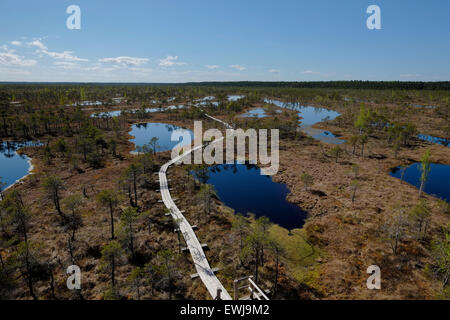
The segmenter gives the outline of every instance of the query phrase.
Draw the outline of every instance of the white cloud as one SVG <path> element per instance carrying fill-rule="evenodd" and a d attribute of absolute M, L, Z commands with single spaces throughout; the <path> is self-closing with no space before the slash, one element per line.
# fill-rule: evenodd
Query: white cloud
<path fill-rule="evenodd" d="M 306 70 L 301 73 L 303 74 L 311 74 L 316 73 L 314 71 L 310 70 Z"/>
<path fill-rule="evenodd" d="M 280 73 L 280 70 L 276 69 L 269 69 L 268 72 L 271 73 Z"/>
<path fill-rule="evenodd" d="M 88 59 L 87 59 L 80 58 L 71 54 L 74 52 L 70 51 L 56 52 L 51 52 L 46 50 L 42 50 L 43 53 L 50 57 L 54 59 L 57 59 L 69 61 L 88 61 Z"/>
<path fill-rule="evenodd" d="M 97 71 L 102 69 L 101 63 L 97 63 L 92 66 L 88 67 L 85 68 L 86 71 Z"/>
<path fill-rule="evenodd" d="M 11 41 L 11 44 L 15 46 L 21 46 L 22 44 L 22 42 L 20 41 Z"/>
<path fill-rule="evenodd" d="M 246 69 L 244 66 L 235 64 L 233 65 L 230 66 L 230 67 L 240 71 L 242 71 Z"/>
<path fill-rule="evenodd" d="M 184 62 L 177 62 L 178 58 L 178 56 L 168 56 L 164 59 L 160 59 L 160 61 L 159 66 L 166 67 L 171 67 L 177 65 L 186 65 L 186 63 Z"/>
<path fill-rule="evenodd" d="M 126 67 L 133 66 L 138 66 L 146 63 L 150 60 L 146 58 L 142 58 L 123 56 L 119 56 L 121 57 L 115 57 L 99 59 L 100 62 L 107 62 L 116 64 L 120 66 Z"/>
<path fill-rule="evenodd" d="M 36 60 L 27 60 L 22 57 L 15 54 L 10 51 L 5 53 L 0 53 L 0 64 L 11 66 L 21 66 L 23 67 L 32 66 L 36 64 Z"/>
<path fill-rule="evenodd" d="M 41 50 L 43 51 L 49 49 L 39 40 L 33 40 L 35 41 L 27 42 L 27 45 L 36 47 Z"/>
<path fill-rule="evenodd" d="M 44 54 L 54 59 L 60 60 L 73 61 L 88 61 L 88 59 L 79 58 L 79 57 L 73 55 L 73 51 L 67 51 L 59 52 L 49 51 L 46 45 L 44 44 L 39 40 L 34 40 L 30 42 L 27 42 L 27 45 L 30 46 L 38 48 L 37 52 L 43 54 Z"/>
<path fill-rule="evenodd" d="M 240 71 L 242 71 L 246 69 L 244 66 L 235 64 L 233 65 L 230 66 L 230 67 Z"/>
<path fill-rule="evenodd" d="M 207 68 L 211 70 L 217 69 L 221 67 L 218 65 L 206 65 L 206 69 Z"/>

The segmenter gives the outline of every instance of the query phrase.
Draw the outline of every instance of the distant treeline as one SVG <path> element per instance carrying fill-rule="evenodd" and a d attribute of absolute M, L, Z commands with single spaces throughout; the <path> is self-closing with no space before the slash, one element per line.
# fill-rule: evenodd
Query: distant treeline
<path fill-rule="evenodd" d="M 248 81 L 241 81 L 239 82 L 194 82 L 182 84 L 181 85 L 195 86 L 216 87 L 267 87 L 290 88 L 319 88 L 342 89 L 368 89 L 383 90 L 387 89 L 402 90 L 450 90 L 450 81 L 432 82 L 421 82 L 381 81 L 314 81 L 292 82 L 270 82 Z"/>
<path fill-rule="evenodd" d="M 167 86 L 176 87 L 184 86 L 197 87 L 213 87 L 268 88 L 312 88 L 335 89 L 360 89 L 387 90 L 391 89 L 396 90 L 450 90 L 450 81 L 432 82 L 411 81 L 407 82 L 399 81 L 363 81 L 355 80 L 353 81 L 310 81 L 294 82 L 280 81 L 276 82 L 260 81 L 215 82 L 199 82 L 177 83 L 75 83 L 59 82 L 61 83 L 29 82 L 0 82 L 0 87 L 3 85 L 14 85 L 18 87 L 38 86 L 45 87 L 54 87 L 62 86 L 66 87 L 75 86 L 91 86 L 126 87 L 158 86 L 161 87 Z"/>

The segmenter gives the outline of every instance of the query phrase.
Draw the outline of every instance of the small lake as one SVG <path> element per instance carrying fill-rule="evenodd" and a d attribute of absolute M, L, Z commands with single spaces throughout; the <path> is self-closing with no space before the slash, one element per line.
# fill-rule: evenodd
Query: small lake
<path fill-rule="evenodd" d="M 420 134 L 416 136 L 419 138 L 419 139 L 433 143 L 439 144 L 448 147 L 450 147 L 450 139 L 448 139 L 436 137 L 429 135 Z"/>
<path fill-rule="evenodd" d="M 228 101 L 236 101 L 245 97 L 245 95 L 229 95 L 228 97 Z"/>
<path fill-rule="evenodd" d="M 217 99 L 213 96 L 208 96 L 201 99 L 197 99 L 196 101 L 201 101 L 197 103 L 197 105 L 202 106 L 211 107 L 211 106 L 215 107 L 219 106 L 219 102 L 218 101 L 214 101 L 212 100 Z M 233 102 L 246 97 L 244 96 L 246 95 L 229 95 L 227 98 L 228 101 Z"/>
<path fill-rule="evenodd" d="M 219 104 L 219 102 L 215 101 L 206 100 L 204 101 L 199 102 L 195 105 L 199 106 L 210 107 L 217 107 Z"/>
<path fill-rule="evenodd" d="M 174 131 L 180 129 L 189 134 L 190 138 L 189 142 L 192 141 L 194 135 L 192 131 L 187 129 L 182 128 L 174 125 L 162 123 L 142 123 L 138 124 L 133 124 L 130 134 L 136 138 L 129 140 L 134 143 L 136 147 L 141 147 L 149 143 L 152 138 L 154 137 L 158 138 L 158 152 L 170 150 L 175 146 L 182 140 L 181 138 L 177 141 L 171 141 L 171 136 Z M 137 152 L 137 149 L 133 150 Z"/>
<path fill-rule="evenodd" d="M 309 125 L 304 125 L 301 130 L 313 138 L 322 142 L 328 143 L 331 144 L 341 144 L 345 143 L 345 140 L 339 138 L 335 135 L 329 131 L 315 128 Z"/>
<path fill-rule="evenodd" d="M 264 216 L 268 217 L 270 221 L 290 230 L 296 228 L 301 228 L 308 214 L 293 203 L 287 202 L 286 197 L 290 191 L 285 184 L 276 183 L 272 181 L 270 176 L 261 175 L 260 170 L 257 166 L 248 164 L 224 164 L 212 166 L 208 168 L 207 176 L 202 180 L 203 175 L 199 175 L 194 172 L 190 172 L 202 182 L 210 184 L 214 186 L 221 201 L 239 213 L 245 214 L 252 213 L 257 217 Z"/>
<path fill-rule="evenodd" d="M 112 111 L 104 112 L 94 113 L 89 116 L 92 118 L 104 118 L 117 117 L 121 115 L 122 111 L 120 110 L 114 110 L 116 111 Z"/>
<path fill-rule="evenodd" d="M 101 112 L 97 113 L 93 113 L 90 117 L 95 118 L 107 118 L 116 117 L 120 116 L 123 112 L 127 111 L 131 113 L 135 113 L 139 111 L 139 109 L 131 109 L 127 110 L 118 110 Z M 158 107 L 152 108 L 147 108 L 146 107 L 145 112 L 150 113 L 159 112 L 163 112 L 168 110 L 172 110 L 181 109 L 185 108 L 185 105 L 171 105 L 171 106 L 156 108 Z"/>
<path fill-rule="evenodd" d="M 340 144 L 345 143 L 345 140 L 339 138 L 330 132 L 324 130 L 313 128 L 313 125 L 323 121 L 332 120 L 339 116 L 341 114 L 335 111 L 323 108 L 310 106 L 304 106 L 298 103 L 288 103 L 277 100 L 265 99 L 264 100 L 265 103 L 273 104 L 281 108 L 284 108 L 296 111 L 298 111 L 298 115 L 303 118 L 300 121 L 300 126 L 303 131 L 314 138 L 320 141 L 332 144 Z"/>
<path fill-rule="evenodd" d="M 199 102 L 198 105 L 209 106 L 218 106 L 220 102 L 216 101 L 212 101 L 216 99 L 214 96 L 208 96 L 203 98 L 195 100 Z M 236 101 L 245 97 L 245 95 L 229 95 L 227 98 L 228 101 Z"/>
<path fill-rule="evenodd" d="M 445 200 L 450 202 L 450 190 L 449 186 L 450 178 L 450 165 L 440 164 L 431 164 L 431 169 L 429 174 L 428 179 L 425 185 L 424 191 L 429 194 Z M 408 183 L 415 186 L 416 188 L 420 188 L 420 181 L 421 173 L 420 169 L 421 165 L 420 163 L 414 163 L 408 166 L 407 166 L 403 174 L 403 180 Z M 398 167 L 391 169 L 390 175 L 400 179 L 402 175 L 401 167 Z"/>
<path fill-rule="evenodd" d="M 249 118 L 252 117 L 260 118 L 263 118 L 268 116 L 265 109 L 261 108 L 257 108 L 250 110 L 239 117 Z M 276 113 L 281 113 L 281 110 L 275 110 Z"/>
<path fill-rule="evenodd" d="M 213 96 L 206 96 L 206 97 L 194 100 L 197 102 L 196 105 L 196 106 L 213 107 L 217 107 L 219 104 L 220 103 L 216 101 L 212 101 L 216 98 Z"/>
<path fill-rule="evenodd" d="M 215 97 L 213 96 L 208 96 L 194 100 L 197 101 L 210 101 L 215 99 Z"/>
<path fill-rule="evenodd" d="M 19 148 L 27 146 L 37 146 L 42 145 L 38 142 L 28 142 L 0 142 L 0 177 L 2 182 L 6 183 L 6 186 L 2 188 L 4 189 L 12 185 L 18 180 L 22 178 L 28 174 L 30 167 L 30 158 L 24 155 L 20 155 L 16 152 Z"/>
<path fill-rule="evenodd" d="M 75 107 L 80 106 L 84 107 L 85 106 L 98 106 L 103 105 L 103 102 L 99 101 L 83 101 L 75 103 L 67 106 L 73 106 Z"/>

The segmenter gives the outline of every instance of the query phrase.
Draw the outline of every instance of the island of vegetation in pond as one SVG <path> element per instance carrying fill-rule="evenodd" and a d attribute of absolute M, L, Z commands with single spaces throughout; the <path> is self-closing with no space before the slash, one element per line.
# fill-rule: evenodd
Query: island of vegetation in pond
<path fill-rule="evenodd" d="M 297 111 L 300 118 L 300 127 L 302 131 L 303 131 L 316 140 L 332 144 L 342 144 L 346 141 L 337 137 L 331 132 L 313 127 L 316 124 L 324 121 L 333 120 L 340 115 L 338 112 L 324 108 L 309 106 L 304 106 L 299 103 L 289 103 L 274 99 L 264 99 L 264 103 L 273 104 L 281 108 L 285 108 L 291 110 Z"/>
<path fill-rule="evenodd" d="M 242 113 L 242 117 L 251 117 L 262 118 L 268 116 L 263 108 L 257 108 L 255 109 L 249 110 L 249 111 L 243 114 Z"/>

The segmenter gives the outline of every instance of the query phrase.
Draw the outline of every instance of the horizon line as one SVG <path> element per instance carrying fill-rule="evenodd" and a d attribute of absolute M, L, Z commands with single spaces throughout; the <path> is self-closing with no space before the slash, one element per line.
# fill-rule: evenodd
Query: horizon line
<path fill-rule="evenodd" d="M 36 84 L 149 84 L 153 85 L 158 84 L 197 84 L 220 83 L 326 83 L 349 82 L 381 83 L 385 82 L 390 83 L 450 83 L 450 80 L 434 80 L 430 81 L 422 80 L 411 80 L 407 81 L 401 80 L 355 80 L 304 80 L 300 81 L 290 80 L 268 81 L 264 80 L 247 80 L 225 81 L 215 80 L 217 81 L 198 81 L 176 82 L 125 82 L 113 81 L 109 82 L 105 81 L 25 81 L 1 81 L 0 79 L 0 84 L 19 84 L 23 83 Z"/>

